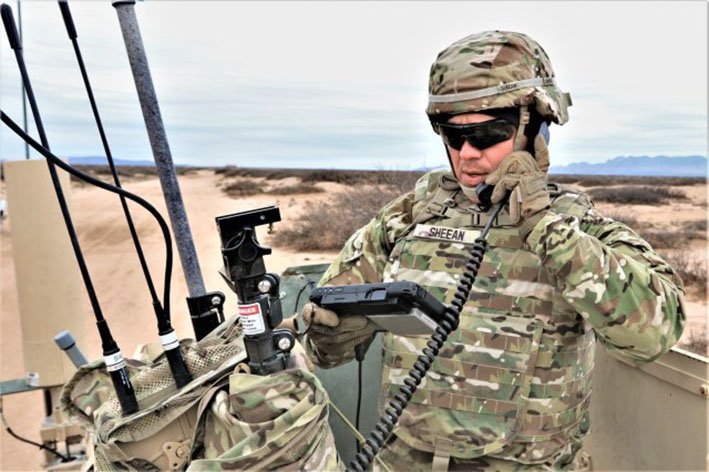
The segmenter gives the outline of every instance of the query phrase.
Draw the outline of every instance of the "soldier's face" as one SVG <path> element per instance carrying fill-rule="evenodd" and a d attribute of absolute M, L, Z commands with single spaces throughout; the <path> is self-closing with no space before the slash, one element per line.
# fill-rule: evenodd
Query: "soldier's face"
<path fill-rule="evenodd" d="M 476 148 L 466 141 L 459 151 L 448 146 L 454 172 L 458 181 L 465 185 L 473 187 L 483 182 L 488 174 L 495 170 L 506 156 L 513 152 L 516 132 L 511 138 L 481 150 Z M 452 124 L 474 124 L 494 120 L 494 117 L 478 112 L 453 116 L 448 122 Z"/>

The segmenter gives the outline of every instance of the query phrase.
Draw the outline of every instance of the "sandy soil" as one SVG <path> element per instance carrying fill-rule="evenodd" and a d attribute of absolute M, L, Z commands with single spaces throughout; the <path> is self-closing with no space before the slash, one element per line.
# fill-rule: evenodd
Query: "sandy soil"
<path fill-rule="evenodd" d="M 124 353 L 128 356 L 138 344 L 155 341 L 152 331 L 154 323 L 147 290 L 127 231 L 118 200 L 114 196 L 82 185 L 72 190 L 73 215 L 98 296 Z M 217 185 L 218 179 L 211 171 L 200 171 L 180 177 L 180 184 L 207 291 L 218 290 L 227 294 L 227 314 L 232 313 L 235 307 L 235 298 L 216 272 L 221 265 L 220 244 L 214 220 L 216 216 L 273 204 L 280 207 L 283 221 L 277 225 L 286 225 L 301 213 L 303 201 L 325 199 L 325 194 L 299 195 L 276 197 L 266 195 L 237 199 L 227 197 Z M 21 352 L 21 338 L 10 237 L 11 223 L 5 220 L 2 228 L 1 261 L 0 378 L 4 380 L 24 377 Z M 43 417 L 42 393 L 33 392 L 5 397 L 2 401 L 8 423 L 17 434 L 36 440 Z M 702 186 L 684 188 L 698 204 L 702 199 L 705 205 L 699 208 L 685 203 L 664 207 L 631 208 L 635 216 L 642 210 L 642 217 L 660 224 L 706 218 L 706 188 Z M 36 470 L 41 468 L 42 455 L 35 447 L 15 441 L 3 429 L 0 438 L 0 470 Z M 161 294 L 163 263 L 162 236 L 148 215 L 137 208 L 131 207 L 158 289 Z M 176 252 L 171 301 L 173 308 L 173 323 L 179 337 L 190 337 L 192 330 L 184 300 L 188 293 Z M 274 254 L 266 258 L 267 270 L 280 273 L 287 267 L 304 264 L 329 262 L 335 253 L 306 253 L 274 248 Z M 164 202 L 157 179 L 126 182 L 125 187 L 149 200 L 165 215 Z M 707 300 L 694 297 L 689 303 L 690 317 L 688 332 L 706 330 Z M 93 329 L 87 329 L 89 334 L 82 348 L 86 356 L 93 359 L 100 356 L 100 342 Z M 264 245 L 270 245 L 270 236 L 261 231 L 258 238 Z M 706 259 L 706 247 L 702 244 L 693 249 Z M 93 323 L 87 301 L 84 315 L 87 323 Z M 328 190 L 336 190 L 338 185 L 319 183 Z M 142 330 L 135 326 L 151 327 Z"/>
<path fill-rule="evenodd" d="M 127 230 L 118 199 L 108 193 L 81 185 L 72 190 L 72 214 L 97 294 L 113 333 L 125 355 L 130 355 L 138 344 L 158 341 L 153 335 L 154 317 L 144 279 Z M 210 170 L 180 177 L 180 184 L 207 291 L 219 290 L 227 295 L 226 312 L 232 315 L 237 300 L 217 273 L 221 265 L 220 243 L 214 217 L 275 204 L 280 207 L 284 223 L 297 216 L 299 208 L 310 196 L 267 197 L 262 196 L 236 200 L 226 196 L 215 183 L 217 179 Z M 7 219 L 2 227 L 2 292 L 0 336 L 0 379 L 24 378 L 21 350 L 21 338 L 10 237 L 11 225 Z M 42 393 L 32 392 L 2 398 L 5 415 L 12 430 L 23 436 L 36 441 L 43 416 Z M 157 226 L 145 212 L 131 206 L 131 210 L 152 271 L 158 293 L 162 295 L 164 256 L 162 237 Z M 37 470 L 41 467 L 42 455 L 34 446 L 21 443 L 10 437 L 3 429 L 0 439 L 0 470 Z M 194 337 L 184 299 L 189 295 L 175 248 L 171 301 L 173 325 L 179 337 Z M 334 253 L 304 253 L 278 249 L 274 255 L 266 256 L 266 266 L 269 271 L 280 273 L 289 266 L 328 262 L 334 257 Z M 124 187 L 144 197 L 166 215 L 164 201 L 157 179 L 125 183 Z M 94 329 L 89 327 L 84 345 L 80 346 L 87 358 L 94 359 L 101 355 L 99 338 Z M 262 244 L 269 245 L 270 236 L 261 230 L 258 238 Z M 84 316 L 87 323 L 93 324 L 90 308 L 87 300 Z M 322 194 L 315 194 L 313 198 L 323 198 Z"/>

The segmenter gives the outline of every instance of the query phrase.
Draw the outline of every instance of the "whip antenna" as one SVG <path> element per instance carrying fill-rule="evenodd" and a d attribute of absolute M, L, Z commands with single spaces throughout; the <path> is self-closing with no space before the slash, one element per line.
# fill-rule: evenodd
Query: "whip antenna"
<path fill-rule="evenodd" d="M 143 115 L 166 204 L 181 263 L 187 284 L 190 297 L 187 300 L 196 340 L 199 340 L 215 328 L 222 321 L 221 310 L 224 300 L 224 295 L 218 292 L 206 293 L 198 260 L 178 182 L 175 173 L 174 165 L 150 72 L 134 8 L 135 0 L 123 0 L 113 2 L 119 21 Z"/>
<path fill-rule="evenodd" d="M 21 83 L 21 94 L 23 114 L 23 128 L 26 133 L 28 129 L 27 122 L 27 105 L 26 94 L 24 86 L 24 83 Z M 19 27 L 19 33 L 18 37 L 21 45 L 23 33 L 22 26 L 23 25 L 22 20 L 21 1 L 17 0 L 18 21 Z M 29 150 L 29 145 L 26 143 L 24 143 L 25 153 L 25 159 L 30 159 Z"/>
<path fill-rule="evenodd" d="M 130 232 L 150 294 L 156 318 L 158 322 L 159 335 L 174 379 L 178 389 L 190 382 L 192 378 L 182 356 L 174 329 L 171 325 L 169 305 L 169 293 L 165 293 L 163 305 L 158 298 L 130 211 L 124 196 L 120 194 L 120 200 Z M 72 43 L 85 87 L 107 159 L 113 178 L 116 187 L 121 188 L 120 180 L 102 123 L 88 75 L 77 39 L 78 35 L 72 17 L 68 2 L 59 0 L 59 6 L 68 35 Z"/>
<path fill-rule="evenodd" d="M 120 349 L 111 334 L 107 323 L 103 316 L 85 261 L 83 257 L 55 166 L 51 160 L 46 160 L 50 175 L 80 271 L 91 303 L 102 344 L 103 355 L 122 410 L 125 415 L 134 413 L 139 410 L 133 387 L 130 381 Z M 10 45 L 14 52 L 25 88 L 30 106 L 43 147 L 49 149 L 48 142 L 28 75 L 18 34 L 11 7 L 6 4 L 2 4 L 0 12 Z"/>

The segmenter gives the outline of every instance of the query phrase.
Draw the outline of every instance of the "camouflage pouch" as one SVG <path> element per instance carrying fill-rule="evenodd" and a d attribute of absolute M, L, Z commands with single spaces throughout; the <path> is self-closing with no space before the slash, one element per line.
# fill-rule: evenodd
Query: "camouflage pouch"
<path fill-rule="evenodd" d="M 126 361 L 140 409 L 136 414 L 123 417 L 102 360 L 83 366 L 65 386 L 62 392 L 62 406 L 67 413 L 84 421 L 94 446 L 95 470 L 178 470 L 184 467 L 188 459 L 197 418 L 197 407 L 203 396 L 216 384 L 233 370 L 234 366 L 246 358 L 239 318 L 234 316 L 199 342 L 188 340 L 181 343 L 184 358 L 194 380 L 178 391 L 164 355 L 153 361 L 137 362 L 133 360 Z"/>
<path fill-rule="evenodd" d="M 199 424 L 196 434 L 189 471 L 235 469 L 244 470 L 341 470 L 345 468 L 339 463 L 333 436 L 328 424 L 327 393 L 317 378 L 308 369 L 308 365 L 296 362 L 296 367 L 268 376 L 259 376 L 234 372 L 223 385 L 214 387 L 202 400 L 199 407 Z"/>

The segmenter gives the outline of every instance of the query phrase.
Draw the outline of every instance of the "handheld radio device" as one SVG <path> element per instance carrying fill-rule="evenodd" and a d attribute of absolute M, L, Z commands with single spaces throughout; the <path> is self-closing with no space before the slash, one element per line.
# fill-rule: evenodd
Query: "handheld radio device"
<path fill-rule="evenodd" d="M 376 324 L 380 329 L 400 335 L 410 335 L 433 334 L 445 315 L 446 307 L 424 289 L 413 282 L 402 281 L 397 282 L 316 288 L 310 293 L 310 300 L 323 308 L 331 310 L 341 316 L 354 315 L 364 315 Z"/>

